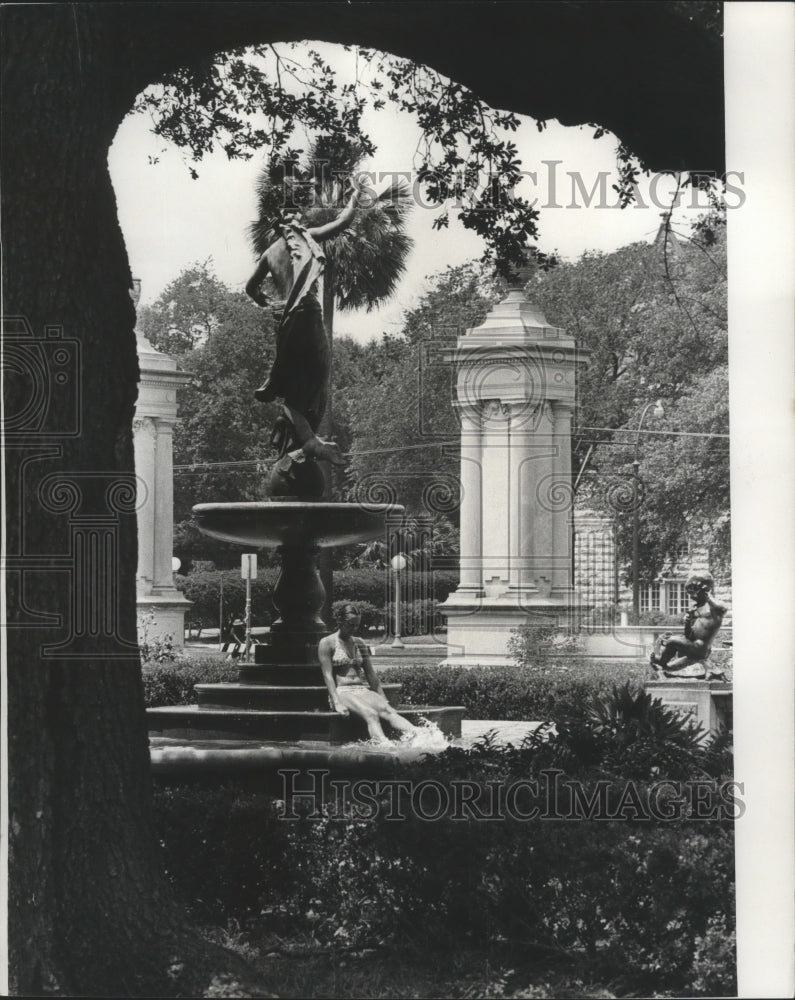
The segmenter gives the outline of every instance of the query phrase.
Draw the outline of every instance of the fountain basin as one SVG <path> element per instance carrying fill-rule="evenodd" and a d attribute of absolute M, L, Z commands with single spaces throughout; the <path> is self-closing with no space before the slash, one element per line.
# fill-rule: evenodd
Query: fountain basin
<path fill-rule="evenodd" d="M 343 716 L 330 710 L 244 708 L 216 702 L 211 706 L 190 705 L 149 708 L 147 714 L 150 737 L 164 737 L 192 742 L 214 740 L 259 740 L 277 743 L 295 741 L 319 741 L 325 745 L 349 743 L 367 738 L 367 729 L 363 720 L 353 715 Z M 417 726 L 426 721 L 434 723 L 445 736 L 456 738 L 461 736 L 461 721 L 465 710 L 463 706 L 413 706 L 398 706 L 399 713 Z M 262 693 L 267 699 L 268 688 Z"/>
<path fill-rule="evenodd" d="M 365 504 L 328 502 L 281 501 L 275 500 L 260 502 L 217 503 L 199 504 L 193 507 L 193 514 L 202 533 L 219 540 L 261 548 L 303 546 L 315 548 L 324 548 L 368 541 L 383 535 L 385 516 L 391 513 L 398 516 L 404 512 L 401 505 L 383 503 Z"/>

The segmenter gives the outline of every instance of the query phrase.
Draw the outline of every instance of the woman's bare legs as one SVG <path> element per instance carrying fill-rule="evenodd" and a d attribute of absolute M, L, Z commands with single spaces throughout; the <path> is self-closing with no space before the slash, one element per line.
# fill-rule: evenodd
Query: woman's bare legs
<path fill-rule="evenodd" d="M 375 693 L 359 685 L 345 685 L 339 684 L 337 688 L 337 695 L 340 702 L 353 713 L 363 719 L 367 726 L 370 738 L 379 743 L 389 743 L 381 725 L 378 711 L 367 696 Z"/>
<path fill-rule="evenodd" d="M 365 720 L 371 739 L 381 742 L 390 743 L 382 728 L 382 720 L 398 731 L 413 733 L 417 731 L 416 727 L 397 713 L 382 695 L 358 685 L 347 685 L 339 684 L 336 689 L 339 700 L 352 712 Z"/>

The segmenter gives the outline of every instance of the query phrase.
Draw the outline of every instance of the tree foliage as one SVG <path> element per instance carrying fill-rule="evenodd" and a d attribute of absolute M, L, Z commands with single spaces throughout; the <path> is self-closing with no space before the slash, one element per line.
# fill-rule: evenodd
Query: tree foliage
<path fill-rule="evenodd" d="M 226 286 L 215 277 L 212 268 L 212 260 L 201 261 L 187 267 L 164 290 L 154 305 L 141 307 L 138 314 L 138 326 L 153 346 L 164 353 L 180 358 L 207 340 L 219 328 L 219 313 L 228 294 Z"/>
<path fill-rule="evenodd" d="M 378 483 L 389 483 L 395 499 L 416 514 L 441 513 L 457 520 L 457 504 L 444 502 L 438 507 L 428 489 L 457 477 L 460 427 L 453 404 L 454 392 L 453 372 L 443 353 L 467 327 L 479 324 L 504 287 L 487 268 L 473 263 L 446 269 L 432 278 L 428 289 L 415 306 L 405 313 L 401 337 L 385 336 L 369 346 L 366 373 L 348 404 L 350 424 L 357 429 L 351 461 L 351 498 L 358 496 L 360 491 L 377 488 Z"/>
<path fill-rule="evenodd" d="M 210 540 L 201 535 L 191 522 L 191 509 L 196 503 L 263 499 L 266 474 L 275 457 L 269 439 L 278 406 L 255 402 L 253 394 L 263 378 L 274 355 L 275 332 L 271 312 L 259 309 L 242 294 L 231 291 L 214 274 L 209 262 L 189 266 L 162 294 L 152 306 L 142 308 L 142 327 L 155 347 L 168 351 L 193 379 L 179 391 L 177 422 L 173 433 L 175 550 L 186 565 L 196 559 L 209 559 L 224 566 L 239 562 L 239 548 Z"/>
<path fill-rule="evenodd" d="M 618 518 L 620 547 L 627 558 L 630 549 L 632 460 L 639 458 L 642 502 L 639 512 L 642 566 L 650 573 L 659 571 L 691 532 L 713 545 L 716 564 L 728 562 L 729 458 L 726 438 L 666 435 L 662 431 L 690 434 L 728 434 L 726 242 L 724 220 L 714 216 L 703 218 L 692 234 L 676 236 L 664 225 L 653 244 L 634 244 L 609 254 L 586 253 L 580 260 L 538 275 L 528 293 L 541 304 L 550 322 L 565 328 L 589 354 L 589 364 L 578 380 L 577 431 L 575 438 L 575 468 L 583 466 L 580 499 Z M 637 433 L 645 405 L 659 399 L 666 413 L 662 419 L 647 411 L 642 434 Z"/>
<path fill-rule="evenodd" d="M 188 169 L 193 177 L 199 176 L 194 164 L 215 148 L 222 148 L 230 159 L 247 159 L 265 149 L 271 164 L 299 162 L 303 149 L 295 144 L 302 127 L 332 149 L 348 144 L 363 156 L 371 156 L 376 150 L 361 121 L 367 106 L 379 111 L 388 104 L 415 117 L 422 134 L 413 162 L 427 202 L 448 207 L 434 221 L 436 228 L 448 226 L 451 210 L 464 227 L 480 235 L 485 245 L 484 260 L 490 260 L 504 276 L 521 263 L 525 247 L 538 236 L 539 209 L 515 192 L 523 171 L 513 136 L 521 121 L 515 112 L 495 110 L 467 88 L 425 65 L 365 48 L 357 48 L 357 78 L 352 84 L 339 81 L 332 67 L 317 50 L 297 43 L 260 45 L 224 53 L 170 73 L 139 95 L 135 109 L 149 114 L 156 134 L 170 140 L 192 157 Z M 622 142 L 617 147 L 618 182 L 615 189 L 623 206 L 634 201 L 639 174 L 646 171 Z M 715 199 L 718 195 L 710 182 L 695 176 L 691 182 L 705 185 Z M 595 138 L 603 136 L 604 128 L 593 124 Z M 540 132 L 546 121 L 537 121 Z"/>

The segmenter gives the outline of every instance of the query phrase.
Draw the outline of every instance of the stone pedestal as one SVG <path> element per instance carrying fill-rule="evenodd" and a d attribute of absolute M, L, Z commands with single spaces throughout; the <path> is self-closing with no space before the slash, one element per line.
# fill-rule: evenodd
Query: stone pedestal
<path fill-rule="evenodd" d="M 190 604 L 174 586 L 172 566 L 173 550 L 173 456 L 172 433 L 177 414 L 177 390 L 190 380 L 190 376 L 179 372 L 173 359 L 155 349 L 140 332 L 136 331 L 140 376 L 139 393 L 133 422 L 137 499 L 138 536 L 137 605 L 139 620 L 139 641 L 143 640 L 141 620 L 153 616 L 154 620 L 145 626 L 147 640 L 170 634 L 176 647 L 184 645 L 184 615 Z M 134 297 L 137 303 L 138 286 Z"/>
<path fill-rule="evenodd" d="M 732 684 L 723 681 L 685 680 L 664 679 L 646 681 L 645 688 L 652 696 L 658 698 L 666 707 L 675 711 L 682 716 L 689 717 L 704 728 L 706 734 L 732 729 Z"/>
<path fill-rule="evenodd" d="M 508 643 L 513 628 L 530 622 L 565 628 L 574 610 L 572 540 L 571 430 L 577 369 L 588 358 L 562 330 L 551 326 L 519 287 L 513 287 L 479 327 L 466 331 L 449 357 L 457 371 L 457 407 L 461 420 L 461 508 L 460 585 L 441 608 L 448 625 L 448 664 L 509 664 Z"/>

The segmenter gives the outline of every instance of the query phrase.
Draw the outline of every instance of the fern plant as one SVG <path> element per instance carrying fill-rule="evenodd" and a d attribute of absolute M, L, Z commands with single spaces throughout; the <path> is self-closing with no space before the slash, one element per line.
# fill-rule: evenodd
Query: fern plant
<path fill-rule="evenodd" d="M 592 698 L 581 710 L 557 721 L 556 732 L 551 741 L 557 764 L 568 768 L 577 767 L 596 768 L 628 778 L 649 779 L 660 777 L 685 779 L 696 774 L 712 773 L 719 756 L 724 764 L 726 755 L 718 755 L 714 762 L 710 757 L 710 746 L 703 728 L 670 708 L 641 688 L 635 688 L 628 682 L 621 686 L 614 686 L 609 694 Z"/>

